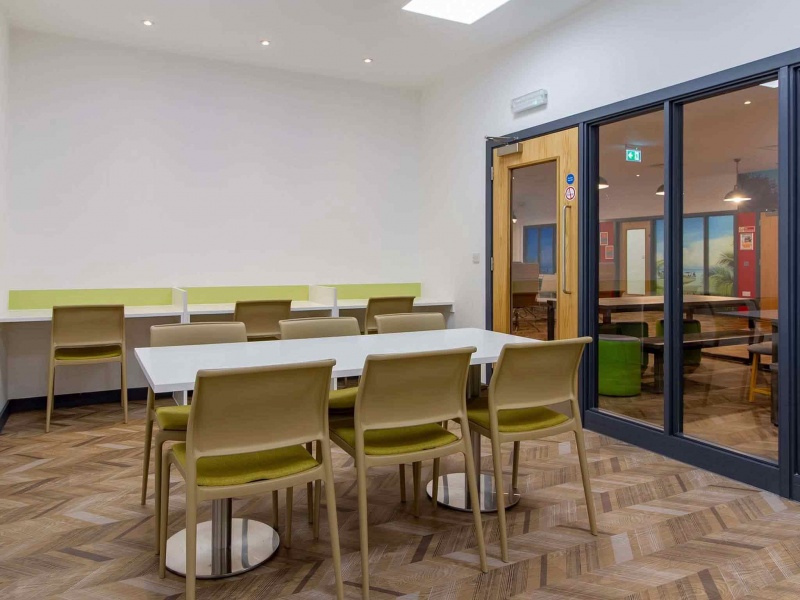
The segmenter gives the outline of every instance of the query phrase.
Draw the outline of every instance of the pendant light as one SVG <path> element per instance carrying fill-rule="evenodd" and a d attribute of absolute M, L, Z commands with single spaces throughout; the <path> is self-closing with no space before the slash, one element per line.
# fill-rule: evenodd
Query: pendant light
<path fill-rule="evenodd" d="M 598 176 L 598 189 L 601 190 L 609 188 L 610 186 L 608 182 L 604 177 L 600 176 L 599 178 Z"/>
<path fill-rule="evenodd" d="M 743 191 L 739 189 L 738 183 L 739 175 L 739 164 L 741 160 L 739 157 L 734 159 L 736 170 L 736 178 L 733 190 L 727 193 L 724 198 L 724 202 L 732 202 L 737 203 L 751 200 L 751 197 Z"/>
<path fill-rule="evenodd" d="M 512 223 L 515 224 L 516 224 L 518 219 L 517 218 L 514 212 L 512 210 Z"/>
<path fill-rule="evenodd" d="M 665 188 L 664 184 L 660 184 L 655 193 L 656 195 L 660 196 L 664 196 L 665 194 Z"/>

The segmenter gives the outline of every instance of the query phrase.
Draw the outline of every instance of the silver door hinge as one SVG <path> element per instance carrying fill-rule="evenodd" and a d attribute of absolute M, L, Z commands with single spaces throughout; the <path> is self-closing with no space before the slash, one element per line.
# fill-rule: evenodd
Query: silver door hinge
<path fill-rule="evenodd" d="M 490 260 L 490 271 L 493 271 L 494 269 L 494 257 L 492 256 Z"/>
<path fill-rule="evenodd" d="M 490 178 L 492 182 L 494 179 L 494 170 L 493 166 L 489 169 L 491 169 L 491 173 Z"/>

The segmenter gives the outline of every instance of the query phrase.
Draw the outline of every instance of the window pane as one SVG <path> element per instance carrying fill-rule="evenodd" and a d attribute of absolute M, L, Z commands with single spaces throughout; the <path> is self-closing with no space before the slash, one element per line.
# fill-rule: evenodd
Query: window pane
<path fill-rule="evenodd" d="M 556 290 L 554 249 L 558 200 L 557 196 L 556 161 L 550 161 L 515 169 L 512 173 L 511 199 L 512 205 L 512 223 L 511 232 L 512 254 L 511 276 L 512 292 L 511 320 L 513 333 L 531 338 L 545 340 L 548 332 L 548 297 L 554 302 L 550 308 L 554 309 Z"/>
<path fill-rule="evenodd" d="M 772 317 L 777 317 L 778 229 L 777 198 L 778 88 L 758 85 L 687 104 L 684 108 L 684 244 L 683 249 L 684 293 L 683 414 L 683 433 L 740 452 L 775 461 L 778 456 L 777 427 L 772 424 L 774 396 L 770 363 L 776 360 Z"/>
<path fill-rule="evenodd" d="M 598 266 L 599 289 L 598 387 L 600 409 L 628 418 L 639 420 L 659 428 L 663 427 L 664 402 L 662 389 L 655 382 L 664 346 L 659 344 L 659 324 L 663 319 L 664 198 L 663 193 L 663 110 L 600 126 L 599 202 L 600 230 Z M 628 149 L 639 150 L 641 162 L 629 160 Z"/>

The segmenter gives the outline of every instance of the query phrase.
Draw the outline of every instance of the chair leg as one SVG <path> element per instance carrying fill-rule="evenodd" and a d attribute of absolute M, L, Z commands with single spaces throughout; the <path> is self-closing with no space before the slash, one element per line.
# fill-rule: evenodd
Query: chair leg
<path fill-rule="evenodd" d="M 124 352 L 123 353 L 121 364 L 121 399 L 124 417 L 124 423 L 128 424 L 128 405 L 127 382 L 127 375 L 126 356 Z"/>
<path fill-rule="evenodd" d="M 307 495 L 308 523 L 313 525 L 315 512 L 314 511 L 314 482 L 308 482 L 306 491 Z M 306 443 L 306 450 L 311 454 L 313 451 L 313 446 L 312 442 Z"/>
<path fill-rule="evenodd" d="M 272 494 L 273 513 L 272 524 L 273 529 L 277 530 L 279 526 L 279 493 L 276 489 Z"/>
<path fill-rule="evenodd" d="M 421 479 L 421 461 L 413 462 L 412 468 L 413 482 L 413 492 L 414 496 L 412 506 L 412 513 L 415 517 L 419 518 L 419 495 Z"/>
<path fill-rule="evenodd" d="M 505 501 L 503 479 L 501 447 L 499 441 L 491 438 L 493 467 L 496 492 L 496 501 L 500 536 L 501 558 L 503 562 L 509 562 L 508 553 L 508 548 L 507 527 L 505 511 Z"/>
<path fill-rule="evenodd" d="M 438 503 L 438 482 L 440 475 L 440 459 L 436 458 L 433 462 L 433 468 L 432 491 L 432 505 L 434 510 L 436 510 Z"/>
<path fill-rule="evenodd" d="M 518 484 L 519 466 L 520 456 L 521 442 L 516 440 L 513 445 L 512 471 L 511 490 L 515 492 L 518 488 Z"/>
<path fill-rule="evenodd" d="M 159 454 L 158 456 L 160 477 L 156 482 L 156 486 L 161 490 L 158 495 L 160 498 L 156 526 L 158 534 L 158 544 L 157 553 L 160 555 L 159 560 L 159 577 L 163 579 L 166 575 L 166 558 L 167 528 L 169 513 L 169 489 L 170 471 L 169 456 L 165 457 Z"/>
<path fill-rule="evenodd" d="M 750 382 L 748 395 L 748 399 L 751 403 L 755 401 L 755 391 L 757 384 L 758 376 L 758 372 L 760 364 L 760 355 L 753 352 L 751 359 L 751 365 Z"/>
<path fill-rule="evenodd" d="M 143 465 L 142 484 L 140 501 L 141 505 L 145 505 L 147 492 L 152 441 L 153 435 L 153 422 L 151 410 L 147 408 L 144 446 Z M 157 478 L 155 482 L 155 487 L 158 488 L 159 482 Z"/>
<path fill-rule="evenodd" d="M 331 546 L 337 594 L 337 600 L 344 600 L 344 592 L 341 568 L 341 558 L 338 527 L 338 523 L 336 507 L 336 496 L 334 484 L 334 477 L 330 452 L 330 447 L 328 446 L 322 451 L 318 452 L 319 457 L 324 463 L 326 502 L 329 526 L 329 533 L 331 541 Z M 315 522 L 319 523 L 318 515 Z"/>
<path fill-rule="evenodd" d="M 163 476 L 164 444 L 165 440 L 161 436 L 160 430 L 155 437 L 155 466 L 156 470 L 155 475 L 154 518 L 156 525 L 156 553 L 158 554 L 160 550 L 159 539 L 159 527 L 161 512 L 161 497 L 165 488 L 169 494 L 168 488 L 159 485 Z"/>
<path fill-rule="evenodd" d="M 478 492 L 476 470 L 473 457 L 472 449 L 470 443 L 470 437 L 468 429 L 462 425 L 462 439 L 464 445 L 465 467 L 473 513 L 476 538 L 479 552 L 481 572 L 488 573 L 488 568 L 480 508 L 480 500 Z"/>
<path fill-rule="evenodd" d="M 401 503 L 405 503 L 407 499 L 406 496 L 406 486 L 405 465 L 400 463 L 399 468 L 399 475 L 400 493 Z"/>
<path fill-rule="evenodd" d="M 362 600 L 369 600 L 369 560 L 368 537 L 368 513 L 367 488 L 366 467 L 361 463 L 357 468 L 358 505 L 359 519 L 360 546 L 362 575 Z"/>
<path fill-rule="evenodd" d="M 321 488 L 322 480 L 316 480 L 314 483 L 314 508 L 313 506 L 314 515 L 312 529 L 313 538 L 315 541 L 319 539 L 320 531 L 320 515 L 321 493 Z"/>
<path fill-rule="evenodd" d="M 596 514 L 595 507 L 591 490 L 591 485 L 587 458 L 584 437 L 582 429 L 576 429 L 574 432 L 575 434 L 582 479 L 591 534 L 597 535 Z"/>
<path fill-rule="evenodd" d="M 48 387 L 46 411 L 46 433 L 49 433 L 51 417 L 54 406 L 54 395 L 55 373 L 55 367 L 54 360 L 51 355 L 49 368 L 48 381 Z"/>
<path fill-rule="evenodd" d="M 196 596 L 196 572 L 197 528 L 197 505 L 195 484 L 187 481 L 186 484 L 186 572 L 185 576 L 186 586 L 186 600 L 195 600 Z"/>
<path fill-rule="evenodd" d="M 285 530 L 285 534 L 283 540 L 283 545 L 287 548 L 291 548 L 292 542 L 292 528 L 293 494 L 293 487 L 286 488 L 286 508 L 285 517 L 286 521 Z"/>

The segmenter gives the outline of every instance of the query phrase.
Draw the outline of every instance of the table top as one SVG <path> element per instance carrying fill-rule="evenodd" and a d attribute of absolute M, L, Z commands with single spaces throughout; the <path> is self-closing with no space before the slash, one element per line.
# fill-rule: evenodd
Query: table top
<path fill-rule="evenodd" d="M 337 362 L 333 369 L 333 377 L 357 376 L 361 374 L 366 357 L 371 354 L 387 354 L 451 349 L 474 346 L 478 349 L 472 356 L 471 364 L 476 365 L 496 362 L 504 345 L 511 343 L 530 343 L 535 341 L 527 338 L 478 329 L 466 328 L 419 332 L 241 343 L 150 348 L 136 348 L 135 355 L 153 392 L 160 393 L 191 390 L 195 385 L 196 373 L 200 370 L 288 364 L 334 358 Z"/>
<path fill-rule="evenodd" d="M 720 314 L 729 317 L 757 320 L 763 321 L 776 322 L 778 321 L 778 310 L 754 310 L 750 311 L 735 311 L 719 313 Z"/>
<path fill-rule="evenodd" d="M 451 300 L 444 300 L 433 298 L 418 297 L 414 299 L 414 306 L 421 307 L 446 306 L 451 306 L 455 303 Z M 337 299 L 337 305 L 339 309 L 366 309 L 368 301 L 368 299 Z"/>
<path fill-rule="evenodd" d="M 220 314 L 234 314 L 235 303 L 219 303 L 217 304 L 188 304 L 188 314 L 193 315 Z M 308 301 L 302 301 L 292 300 L 291 311 L 316 311 L 331 310 L 335 307 L 330 304 L 325 304 Z"/>
<path fill-rule="evenodd" d="M 156 305 L 152 306 L 125 306 L 125 318 L 172 317 L 179 317 L 183 315 L 183 311 L 182 307 L 175 305 Z M 0 313 L 0 323 L 48 322 L 52 320 L 52 309 L 23 309 L 21 310 L 10 310 Z"/>
<path fill-rule="evenodd" d="M 631 296 L 600 298 L 597 305 L 602 309 L 615 310 L 633 310 L 645 307 L 663 307 L 665 300 L 663 295 L 655 296 Z M 683 295 L 683 306 L 699 307 L 706 305 L 730 306 L 745 305 L 753 301 L 751 299 L 738 297 L 702 295 Z M 540 302 L 558 302 L 556 297 L 542 298 Z"/>

